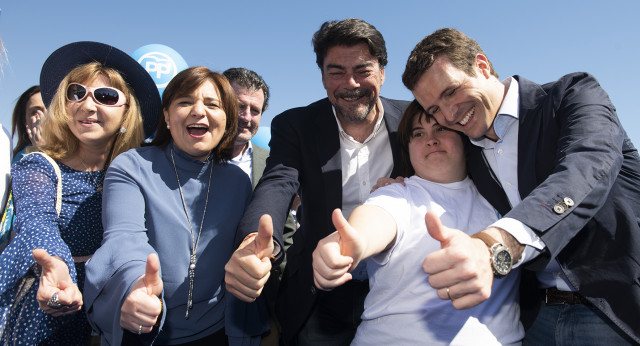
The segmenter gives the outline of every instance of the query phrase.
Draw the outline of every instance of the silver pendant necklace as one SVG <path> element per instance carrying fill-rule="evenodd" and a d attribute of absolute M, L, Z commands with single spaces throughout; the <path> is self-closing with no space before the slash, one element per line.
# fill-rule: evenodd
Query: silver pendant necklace
<path fill-rule="evenodd" d="M 213 162 L 210 162 L 209 177 L 207 188 L 207 194 L 206 196 L 202 219 L 197 237 L 194 236 L 194 232 L 181 186 L 174 158 L 173 149 L 171 147 L 171 157 L 173 166 L 177 181 L 181 199 L 186 216 L 189 224 L 192 243 L 191 250 L 190 261 L 188 269 L 189 287 L 187 305 L 185 319 L 189 319 L 189 311 L 192 307 L 192 299 L 195 275 L 197 250 L 207 209 L 213 166 Z"/>

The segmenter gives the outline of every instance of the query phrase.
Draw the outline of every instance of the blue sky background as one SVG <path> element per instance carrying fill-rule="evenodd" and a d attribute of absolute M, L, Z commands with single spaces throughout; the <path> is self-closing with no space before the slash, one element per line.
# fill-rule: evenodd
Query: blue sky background
<path fill-rule="evenodd" d="M 326 96 L 311 44 L 311 37 L 323 21 L 353 17 L 361 18 L 376 26 L 386 38 L 389 59 L 382 94 L 390 98 L 411 99 L 411 93 L 402 85 L 401 77 L 409 52 L 423 37 L 441 27 L 454 27 L 476 39 L 485 50 L 501 77 L 518 74 L 539 83 L 552 81 L 569 72 L 586 71 L 596 76 L 615 104 L 624 127 L 636 146 L 640 145 L 640 115 L 634 102 L 640 98 L 640 20 L 640 1 L 523 1 L 468 2 L 464 1 L 274 1 L 199 1 L 187 0 L 166 2 L 137 0 L 73 1 L 0 0 L 0 34 L 8 54 L 0 81 L 0 122 L 8 129 L 13 106 L 18 96 L 28 87 L 38 83 L 40 68 L 49 54 L 62 45 L 79 40 L 99 41 L 113 45 L 130 54 L 138 48 L 151 43 L 164 44 L 178 51 L 190 66 L 203 65 L 220 72 L 227 68 L 240 66 L 255 70 L 265 78 L 272 91 L 270 107 L 263 116 L 262 125 L 268 126 L 273 117 L 286 109 L 307 104 Z"/>

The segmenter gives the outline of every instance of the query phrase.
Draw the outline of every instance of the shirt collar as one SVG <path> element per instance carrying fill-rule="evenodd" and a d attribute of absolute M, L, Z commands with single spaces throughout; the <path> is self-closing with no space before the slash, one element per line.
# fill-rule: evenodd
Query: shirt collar
<path fill-rule="evenodd" d="M 374 127 L 373 131 L 362 144 L 365 144 L 373 138 L 380 130 L 384 115 L 384 109 L 381 101 L 375 106 L 377 107 L 379 103 L 380 111 L 379 116 Z M 336 112 L 335 107 L 332 105 L 333 114 L 338 126 L 340 135 L 344 138 L 352 141 L 357 142 L 353 137 L 349 135 L 344 131 L 338 118 Z"/>
<path fill-rule="evenodd" d="M 507 87 L 507 92 L 498 111 L 497 115 L 493 122 L 493 128 L 500 141 L 504 137 L 511 123 L 518 120 L 519 114 L 519 85 L 517 79 L 510 77 L 501 82 Z M 475 140 L 471 139 L 471 141 L 474 145 L 486 147 L 486 141 L 492 141 L 486 138 Z"/>
<path fill-rule="evenodd" d="M 253 149 L 251 141 L 248 141 L 248 147 L 242 152 L 231 160 L 238 162 L 242 160 L 244 158 L 251 157 Z"/>

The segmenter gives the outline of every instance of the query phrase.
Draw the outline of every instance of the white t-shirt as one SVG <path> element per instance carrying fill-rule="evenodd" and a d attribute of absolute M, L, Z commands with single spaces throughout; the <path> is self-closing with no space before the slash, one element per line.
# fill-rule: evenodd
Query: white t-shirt
<path fill-rule="evenodd" d="M 465 310 L 455 310 L 449 300 L 441 300 L 428 282 L 428 276 L 422 269 L 423 260 L 429 254 L 440 249 L 440 243 L 429 236 L 423 219 L 427 211 L 431 210 L 438 214 L 443 225 L 461 230 L 469 234 L 476 233 L 497 220 L 497 213 L 479 193 L 470 179 L 450 184 L 436 184 L 414 176 L 405 180 L 406 186 L 395 184 L 376 190 L 365 203 L 380 206 L 392 215 L 397 225 L 397 240 L 391 249 L 366 260 L 370 283 L 370 293 L 366 296 L 365 309 L 353 345 L 424 345 L 475 344 L 479 345 L 502 344 L 519 344 L 525 334 L 519 320 L 518 289 L 520 271 L 515 270 L 503 279 L 495 279 L 490 299 L 473 308 Z"/>

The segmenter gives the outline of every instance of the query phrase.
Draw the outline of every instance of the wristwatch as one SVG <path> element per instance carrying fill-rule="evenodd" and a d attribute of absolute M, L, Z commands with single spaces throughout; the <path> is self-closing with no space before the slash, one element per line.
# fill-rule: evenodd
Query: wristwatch
<path fill-rule="evenodd" d="M 478 232 L 470 237 L 482 240 L 488 247 L 490 254 L 490 262 L 495 278 L 502 278 L 510 272 L 512 268 L 512 256 L 509 248 L 484 232 Z"/>

